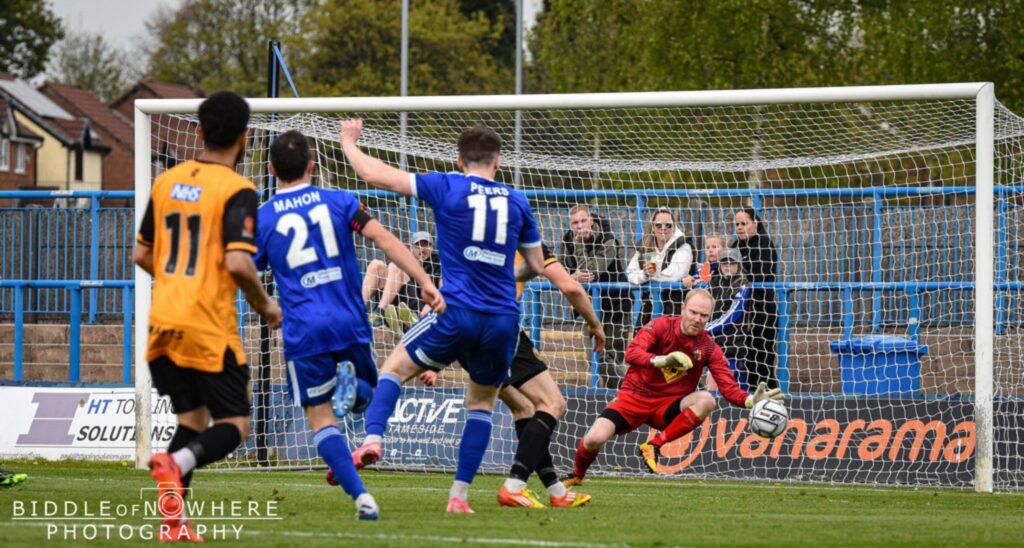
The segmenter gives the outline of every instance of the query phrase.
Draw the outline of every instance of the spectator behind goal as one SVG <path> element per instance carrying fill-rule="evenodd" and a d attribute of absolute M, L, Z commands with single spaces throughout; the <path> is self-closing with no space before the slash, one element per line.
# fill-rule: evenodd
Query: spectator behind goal
<path fill-rule="evenodd" d="M 370 315 L 370 320 L 373 326 L 378 326 L 386 321 L 389 328 L 399 333 L 403 332 L 417 320 L 424 306 L 420 296 L 420 286 L 395 264 L 374 259 L 368 264 L 362 285 L 362 298 L 369 312 L 373 296 L 379 293 L 378 311 Z M 441 287 L 440 260 L 438 255 L 434 250 L 433 238 L 430 233 L 423 231 L 416 231 L 409 240 L 409 249 L 436 286 Z"/>
<path fill-rule="evenodd" d="M 718 258 L 718 267 L 715 274 L 710 277 L 709 289 L 716 302 L 712 318 L 705 328 L 714 338 L 716 343 L 720 346 L 733 369 L 734 374 L 740 387 L 745 390 L 749 389 L 744 358 L 752 342 L 749 337 L 749 330 L 744 321 L 744 313 L 750 297 L 750 286 L 742 271 L 742 257 L 736 249 L 722 249 Z M 714 379 L 709 376 L 708 385 L 709 390 L 717 390 Z"/>
<path fill-rule="evenodd" d="M 665 282 L 680 282 L 684 276 L 690 275 L 693 256 L 693 249 L 681 229 L 677 218 L 668 208 L 660 207 L 654 211 L 646 227 L 645 233 L 627 267 L 627 278 L 632 285 L 643 285 L 650 281 Z M 678 289 L 662 290 L 663 315 L 674 316 L 678 315 L 683 301 L 683 291 Z M 645 290 L 644 303 L 639 325 L 643 325 L 648 322 L 652 313 L 651 299 Z"/>
<path fill-rule="evenodd" d="M 576 205 L 569 209 L 570 229 L 562 237 L 564 266 L 574 279 L 583 284 L 594 282 L 625 282 L 622 260 L 622 247 L 602 219 L 592 216 L 587 205 Z M 601 321 L 608 336 L 608 342 L 601 359 L 599 375 L 605 388 L 617 389 L 626 372 L 624 361 L 625 349 L 631 334 L 628 324 L 632 306 L 631 291 L 627 289 L 606 289 L 599 292 L 600 301 Z"/>

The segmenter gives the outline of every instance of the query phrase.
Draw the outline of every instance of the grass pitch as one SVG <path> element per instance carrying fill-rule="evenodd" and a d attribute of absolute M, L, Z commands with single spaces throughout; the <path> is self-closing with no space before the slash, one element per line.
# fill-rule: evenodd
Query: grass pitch
<path fill-rule="evenodd" d="M 559 547 L 563 546 L 782 545 L 1020 545 L 1024 538 L 1024 494 L 982 495 L 966 491 L 865 488 L 807 485 L 656 480 L 592 479 L 583 490 L 595 495 L 591 506 L 578 509 L 531 510 L 498 508 L 494 497 L 503 477 L 479 476 L 471 489 L 470 502 L 477 513 L 471 516 L 448 516 L 444 512 L 451 475 L 438 474 L 366 472 L 363 478 L 383 510 L 380 522 L 358 522 L 352 504 L 340 489 L 326 486 L 321 472 L 232 473 L 199 471 L 193 484 L 195 502 L 220 503 L 221 515 L 210 506 L 206 514 L 219 519 L 197 520 L 208 527 L 222 527 L 223 536 L 206 531 L 207 542 L 268 546 L 322 545 L 387 546 L 513 545 Z M 149 521 L 142 515 L 120 517 L 116 514 L 156 497 L 139 489 L 154 486 L 147 473 L 116 464 L 7 461 L 5 467 L 30 474 L 26 483 L 0 492 L 0 546 L 36 546 L 71 542 L 97 546 L 138 544 Z M 46 515 L 46 501 L 76 503 L 77 508 L 62 506 L 56 512 L 61 521 Z M 67 536 L 76 527 L 76 537 Z"/>

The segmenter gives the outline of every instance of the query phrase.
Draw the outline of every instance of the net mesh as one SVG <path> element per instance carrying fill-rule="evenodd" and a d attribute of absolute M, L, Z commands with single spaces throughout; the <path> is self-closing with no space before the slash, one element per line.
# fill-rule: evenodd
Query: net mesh
<path fill-rule="evenodd" d="M 271 194 L 265 168 L 270 137 L 294 128 L 313 138 L 318 158 L 314 184 L 356 192 L 385 226 L 406 242 L 413 231 L 435 232 L 428 204 L 371 189 L 346 165 L 338 143 L 338 120 L 353 116 L 366 120 L 360 144 L 369 154 L 409 171 L 454 171 L 457 134 L 476 123 L 487 124 L 505 139 L 498 179 L 527 192 L 544 240 L 570 272 L 592 272 L 599 284 L 586 283 L 610 339 L 604 355 L 593 355 L 583 337 L 583 324 L 562 295 L 544 282 L 532 282 L 523 294 L 521 321 L 567 398 L 568 408 L 551 443 L 556 469 L 570 471 L 578 440 L 612 397 L 626 369 L 623 353 L 635 330 L 649 318 L 679 310 L 684 277 L 699 276 L 714 234 L 748 254 L 749 247 L 734 225 L 736 211 L 751 204 L 761 215 L 775 259 L 745 276 L 750 289 L 743 314 L 719 339 L 742 386 L 760 378 L 777 379 L 787 394 L 790 422 L 783 435 L 770 441 L 750 434 L 746 413 L 718 397 L 719 406 L 697 430 L 662 448 L 662 470 L 672 476 L 967 487 L 973 485 L 975 442 L 973 398 L 975 113 L 974 100 L 701 107 L 419 112 L 311 113 L 252 116 L 252 141 L 239 170 Z M 997 489 L 1024 487 L 1022 322 L 1024 318 L 1021 159 L 1024 120 L 997 103 L 995 119 L 996 248 L 995 475 Z M 261 329 L 257 316 L 246 311 L 240 325 L 252 364 L 266 364 L 262 381 L 254 365 L 255 434 L 223 467 L 311 467 L 321 465 L 301 413 L 288 398 L 279 336 Z M 453 470 L 463 416 L 464 373 L 455 366 L 442 373 L 438 388 L 408 386 L 390 425 L 382 466 L 406 470 Z M 198 152 L 194 118 L 188 115 L 154 116 L 153 144 L 155 173 Z M 406 324 L 383 304 L 401 308 L 405 300 L 381 303 L 382 284 L 370 262 L 385 260 L 380 251 L 356 237 L 362 269 L 371 272 L 371 306 L 382 318 L 373 331 L 379 363 L 391 352 Z M 635 447 L 653 432 L 648 426 L 608 442 L 590 473 L 600 475 L 645 475 Z M 484 472 L 506 473 L 516 446 L 512 417 L 501 403 Z M 668 208 L 675 233 L 659 240 L 651 221 L 657 207 Z M 720 273 L 711 276 L 712 292 L 731 302 L 737 280 Z M 592 229 L 573 232 L 570 207 L 585 204 Z M 638 282 L 637 268 L 654 261 L 660 283 Z M 363 437 L 361 418 L 344 421 L 351 442 Z M 598 249 L 613 249 L 612 256 L 597 257 Z M 676 255 L 689 247 L 692 261 Z"/>

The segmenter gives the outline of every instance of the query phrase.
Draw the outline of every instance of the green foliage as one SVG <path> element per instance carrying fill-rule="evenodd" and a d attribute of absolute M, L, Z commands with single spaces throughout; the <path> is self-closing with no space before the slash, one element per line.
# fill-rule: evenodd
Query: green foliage
<path fill-rule="evenodd" d="M 290 39 L 301 34 L 303 30 L 300 24 L 304 15 L 318 4 L 319 0 L 187 0 L 178 11 L 161 14 L 147 25 L 158 43 L 149 63 L 148 75 L 154 79 L 207 90 L 230 89 L 247 96 L 263 96 L 266 89 L 267 54 L 266 44 L 271 38 Z"/>
<path fill-rule="evenodd" d="M 58 83 L 78 86 L 93 92 L 101 101 L 109 102 L 134 81 L 138 73 L 132 68 L 131 59 L 127 54 L 106 40 L 101 34 L 81 33 L 69 33 L 56 47 L 47 72 L 48 79 Z"/>
<path fill-rule="evenodd" d="M 312 52 L 298 72 L 311 87 L 305 89 L 306 94 L 355 96 L 400 95 L 400 46 L 401 20 L 399 3 L 389 0 L 335 0 L 329 2 L 320 10 L 310 12 L 305 43 L 297 49 Z M 411 2 L 409 20 L 409 95 L 504 93 L 512 91 L 513 74 L 511 67 L 501 63 L 492 53 L 500 44 L 505 31 L 504 19 L 490 20 L 484 11 L 475 11 L 467 16 L 460 12 L 458 0 L 419 0 Z"/>
<path fill-rule="evenodd" d="M 47 3 L 36 0 L 5 0 L 0 3 L 0 72 L 6 72 L 20 78 L 30 78 L 43 71 L 51 47 L 63 37 L 63 29 L 60 21 Z"/>
<path fill-rule="evenodd" d="M 588 0 L 549 0 L 530 39 L 530 47 L 536 61 L 531 68 L 531 89 L 541 92 L 575 92 L 722 89 L 986 81 L 995 81 L 998 97 L 1013 109 L 1024 110 L 1024 3 L 1012 0 L 720 0 L 713 2 L 701 0 L 611 0 L 599 3 Z"/>

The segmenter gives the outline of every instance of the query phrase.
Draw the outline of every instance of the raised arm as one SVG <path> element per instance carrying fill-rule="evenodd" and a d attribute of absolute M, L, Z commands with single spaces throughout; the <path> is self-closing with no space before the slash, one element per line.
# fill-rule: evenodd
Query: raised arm
<path fill-rule="evenodd" d="M 359 176 L 372 186 L 408 196 L 412 194 L 411 174 L 398 169 L 366 154 L 356 144 L 361 132 L 363 120 L 342 120 L 341 125 L 340 142 L 344 153 L 349 163 Z"/>
<path fill-rule="evenodd" d="M 435 285 L 420 263 L 404 245 L 375 219 L 369 221 L 362 230 L 362 235 L 375 243 L 384 253 L 389 260 L 393 262 L 414 280 L 421 289 L 423 300 L 432 310 L 440 314 L 444 312 L 446 305 L 440 292 Z"/>

